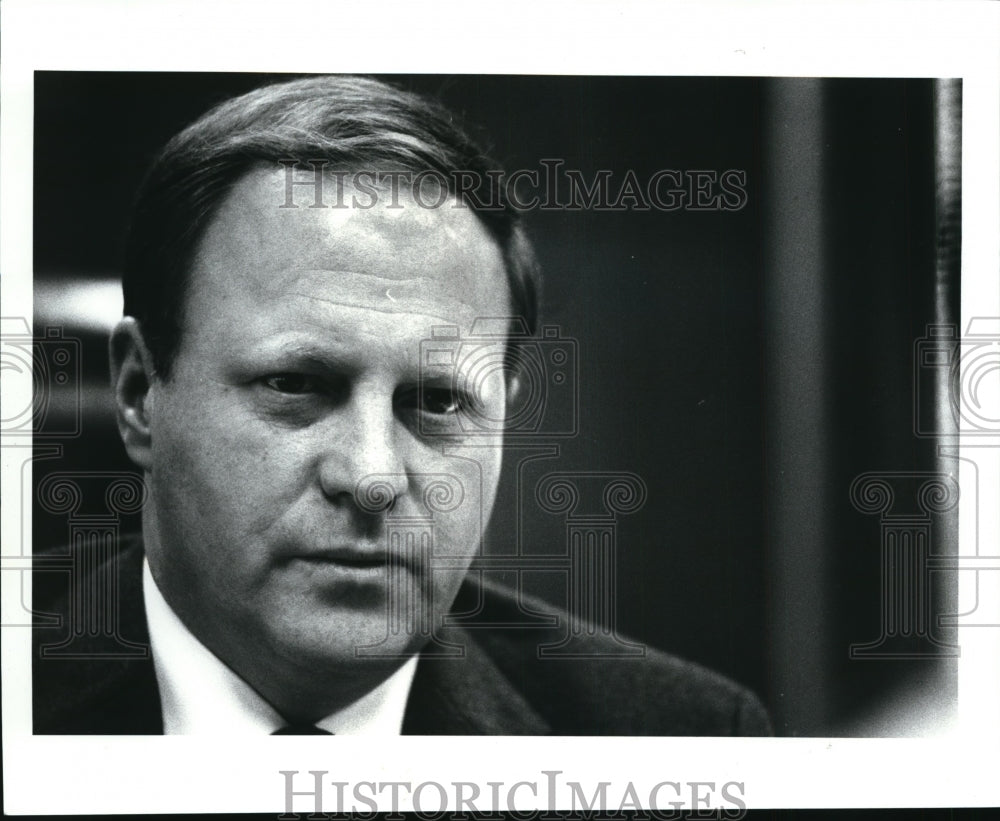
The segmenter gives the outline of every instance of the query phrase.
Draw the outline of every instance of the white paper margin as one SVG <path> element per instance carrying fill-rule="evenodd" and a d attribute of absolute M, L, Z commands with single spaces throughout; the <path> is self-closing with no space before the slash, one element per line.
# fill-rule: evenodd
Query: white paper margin
<path fill-rule="evenodd" d="M 1000 190 L 1000 62 L 998 5 L 983 2 L 747 3 L 539 2 L 471 3 L 177 2 L 5 0 L 0 8 L 2 41 L 0 132 L 0 285 L 4 316 L 31 316 L 32 78 L 33 70 L 134 70 L 425 73 L 606 74 L 962 77 L 963 81 L 963 329 L 972 316 L 1000 316 Z M 30 737 L 30 630 L 5 627 L 2 644 L 4 791 L 9 814 L 284 811 L 284 784 L 278 770 L 325 770 L 338 781 L 544 782 L 546 769 L 589 786 L 611 781 L 608 796 L 620 796 L 627 782 L 648 787 L 659 782 L 741 782 L 745 801 L 753 808 L 952 806 L 996 805 L 1000 797 L 1000 628 L 960 628 L 959 719 L 951 734 L 936 739 L 406 738 L 263 739 L 238 745 L 186 738 Z M 986 505 L 974 527 L 962 522 L 960 553 L 1000 553 L 997 505 Z M 3 556 L 15 555 L 31 535 L 19 509 L 2 507 Z M 3 448 L 3 495 L 21 479 L 17 448 Z M 18 606 L 20 573 L 4 573 L 4 611 Z M 1000 481 L 990 470 L 980 476 L 982 500 L 1000 499 Z M 547 796 L 521 789 L 514 808 L 545 807 Z M 977 574 L 960 572 L 960 599 L 966 600 Z M 978 584 L 997 586 L 1000 572 L 984 572 Z M 5 377 L 5 400 L 24 387 Z M 982 614 L 998 625 L 1000 613 Z M 966 541 L 978 529 L 978 546 Z"/>

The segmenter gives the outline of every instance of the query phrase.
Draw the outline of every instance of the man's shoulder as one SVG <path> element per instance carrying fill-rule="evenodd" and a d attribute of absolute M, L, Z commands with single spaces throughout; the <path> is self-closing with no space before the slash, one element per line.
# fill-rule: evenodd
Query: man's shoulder
<path fill-rule="evenodd" d="M 74 553 L 65 547 L 35 552 L 32 578 L 34 623 L 32 634 L 33 726 L 34 734 L 156 734 L 162 731 L 157 687 L 148 640 L 141 584 L 142 548 L 139 538 L 123 537 L 119 543 L 102 542 L 74 547 Z"/>
<path fill-rule="evenodd" d="M 462 593 L 467 607 L 472 601 L 494 627 L 474 627 L 474 617 L 463 628 L 504 676 L 544 718 L 553 734 L 578 735 L 655 735 L 691 736 L 771 735 L 771 726 L 764 706 L 750 690 L 701 665 L 637 643 L 603 630 L 575 629 L 568 613 L 507 587 L 482 582 L 473 574 Z"/>

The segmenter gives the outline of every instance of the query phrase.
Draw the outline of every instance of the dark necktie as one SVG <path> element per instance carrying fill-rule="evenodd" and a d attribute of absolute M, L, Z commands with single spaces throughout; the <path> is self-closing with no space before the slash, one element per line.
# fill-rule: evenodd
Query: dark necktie
<path fill-rule="evenodd" d="M 310 724 L 291 724 L 273 731 L 272 735 L 332 735 L 334 734 L 326 730 Z"/>

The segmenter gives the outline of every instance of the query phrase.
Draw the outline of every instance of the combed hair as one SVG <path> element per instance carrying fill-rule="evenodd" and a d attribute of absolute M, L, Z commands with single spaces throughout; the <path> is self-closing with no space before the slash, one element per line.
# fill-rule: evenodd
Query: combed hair
<path fill-rule="evenodd" d="M 528 333 L 535 332 L 540 274 L 534 252 L 515 209 L 507 198 L 500 170 L 442 106 L 415 94 L 370 78 L 343 76 L 318 76 L 265 86 L 220 104 L 171 139 L 152 164 L 139 189 L 127 242 L 123 275 L 124 313 L 138 319 L 158 376 L 168 380 L 181 338 L 185 299 L 192 262 L 203 233 L 234 184 L 261 163 L 327 161 L 334 169 L 437 172 L 456 197 L 455 172 L 471 172 L 467 178 L 480 180 L 464 199 L 498 244 L 504 258 L 515 314 L 520 316 Z"/>

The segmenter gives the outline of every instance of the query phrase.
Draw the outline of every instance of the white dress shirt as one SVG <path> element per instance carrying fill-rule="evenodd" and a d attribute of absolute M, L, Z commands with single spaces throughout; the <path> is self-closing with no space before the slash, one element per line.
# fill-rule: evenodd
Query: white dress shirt
<path fill-rule="evenodd" d="M 273 707 L 194 636 L 166 602 L 153 579 L 148 562 L 144 560 L 143 587 L 153 661 L 160 694 L 165 734 L 267 735 L 288 724 Z M 417 662 L 415 655 L 379 686 L 350 705 L 316 722 L 316 726 L 336 734 L 400 735 L 405 709 Z"/>

